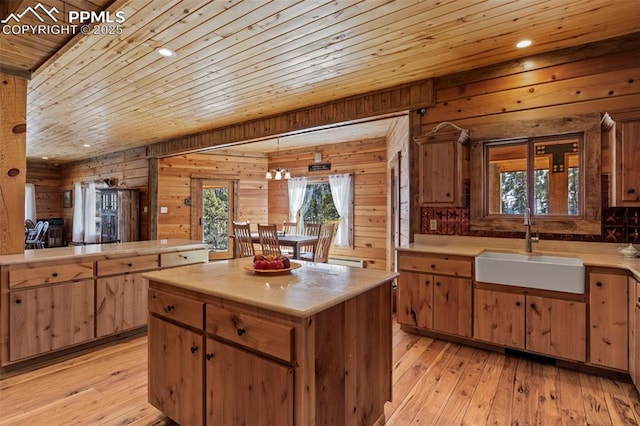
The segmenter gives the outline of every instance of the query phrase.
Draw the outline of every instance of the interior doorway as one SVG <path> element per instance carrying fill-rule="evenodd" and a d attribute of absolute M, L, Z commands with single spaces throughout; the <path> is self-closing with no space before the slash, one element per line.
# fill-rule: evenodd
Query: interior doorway
<path fill-rule="evenodd" d="M 192 213 L 191 238 L 203 241 L 208 247 L 210 260 L 230 259 L 234 257 L 233 242 L 231 238 L 232 222 L 235 215 L 235 204 L 234 195 L 235 182 L 230 180 L 202 179 L 192 179 Z"/>

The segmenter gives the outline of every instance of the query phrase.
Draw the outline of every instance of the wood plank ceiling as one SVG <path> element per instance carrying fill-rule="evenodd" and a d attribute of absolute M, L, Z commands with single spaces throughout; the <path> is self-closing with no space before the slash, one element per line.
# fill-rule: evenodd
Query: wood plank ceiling
<path fill-rule="evenodd" d="M 277 0 L 269 1 L 247 0 L 116 0 L 105 9 L 113 16 L 119 11 L 127 16 L 118 35 L 79 34 L 55 48 L 37 48 L 43 36 L 12 37 L 0 33 L 2 68 L 32 74 L 28 95 L 27 155 L 30 160 L 47 155 L 52 162 L 63 163 L 151 143 L 426 78 L 448 74 L 529 55 L 628 34 L 640 30 L 640 10 L 636 0 L 468 0 L 445 1 L 381 0 Z M 88 2 L 43 0 L 42 5 L 89 9 Z M 521 52 L 513 47 L 521 38 L 532 38 L 534 45 Z M 155 53 L 160 46 L 175 50 L 175 56 L 164 58 Z M 18 1 L 11 8 L 17 13 L 36 1 Z M 109 0 L 92 0 L 93 7 L 105 6 Z M 46 37 L 45 42 L 55 45 L 56 41 Z M 108 30 L 114 26 L 103 25 L 99 29 Z"/>

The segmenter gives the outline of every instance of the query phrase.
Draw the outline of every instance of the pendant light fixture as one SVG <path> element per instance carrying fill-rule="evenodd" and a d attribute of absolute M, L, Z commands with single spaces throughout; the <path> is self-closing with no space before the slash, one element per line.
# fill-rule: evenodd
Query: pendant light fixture
<path fill-rule="evenodd" d="M 268 171 L 267 171 L 265 175 L 265 179 L 269 180 L 273 179 L 275 180 L 279 180 L 283 179 L 287 180 L 291 178 L 290 172 L 284 168 L 277 167 Z M 279 137 L 277 140 L 277 155 L 279 152 Z"/>

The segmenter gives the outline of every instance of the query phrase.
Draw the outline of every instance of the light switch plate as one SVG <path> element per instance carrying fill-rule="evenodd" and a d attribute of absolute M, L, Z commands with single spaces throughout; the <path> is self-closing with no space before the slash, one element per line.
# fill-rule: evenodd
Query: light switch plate
<path fill-rule="evenodd" d="M 435 219 L 431 219 L 430 222 L 430 230 L 437 230 L 437 220 Z"/>
<path fill-rule="evenodd" d="M 160 207 L 160 212 L 161 214 L 165 214 L 168 213 L 168 207 Z"/>

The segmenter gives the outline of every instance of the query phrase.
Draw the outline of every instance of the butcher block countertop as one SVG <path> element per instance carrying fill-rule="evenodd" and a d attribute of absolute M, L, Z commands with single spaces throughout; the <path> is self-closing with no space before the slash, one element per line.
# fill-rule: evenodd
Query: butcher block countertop
<path fill-rule="evenodd" d="M 206 264 L 198 264 L 171 270 L 156 271 L 143 274 L 148 280 L 269 310 L 301 318 L 306 318 L 376 287 L 396 277 L 397 273 L 379 270 L 358 268 L 320 263 L 300 262 L 301 267 L 284 274 L 256 273 L 245 269 L 245 265 L 252 265 L 251 257 L 231 260 L 211 262 Z"/>
<path fill-rule="evenodd" d="M 172 252 L 190 250 L 197 250 L 206 248 L 205 244 L 198 241 L 182 239 L 170 239 L 166 240 L 154 240 L 120 243 L 98 244 L 83 245 L 53 248 L 24 250 L 25 253 L 4 255 L 0 256 L 0 266 L 29 263 L 47 262 L 71 258 L 86 258 L 97 259 L 102 258 L 107 259 L 128 256 L 136 256 L 148 254 L 168 253 Z"/>
<path fill-rule="evenodd" d="M 636 279 L 640 280 L 640 258 L 625 258 L 616 250 L 629 245 L 622 243 L 618 244 L 565 241 L 542 240 L 538 243 L 534 243 L 532 253 L 524 253 L 524 239 L 494 238 L 416 234 L 413 243 L 408 247 L 398 247 L 397 251 L 410 252 L 419 252 L 457 256 L 474 257 L 486 251 L 493 251 L 537 255 L 544 254 L 580 258 L 585 266 L 617 268 L 628 270 Z M 635 247 L 640 249 L 640 245 Z"/>

